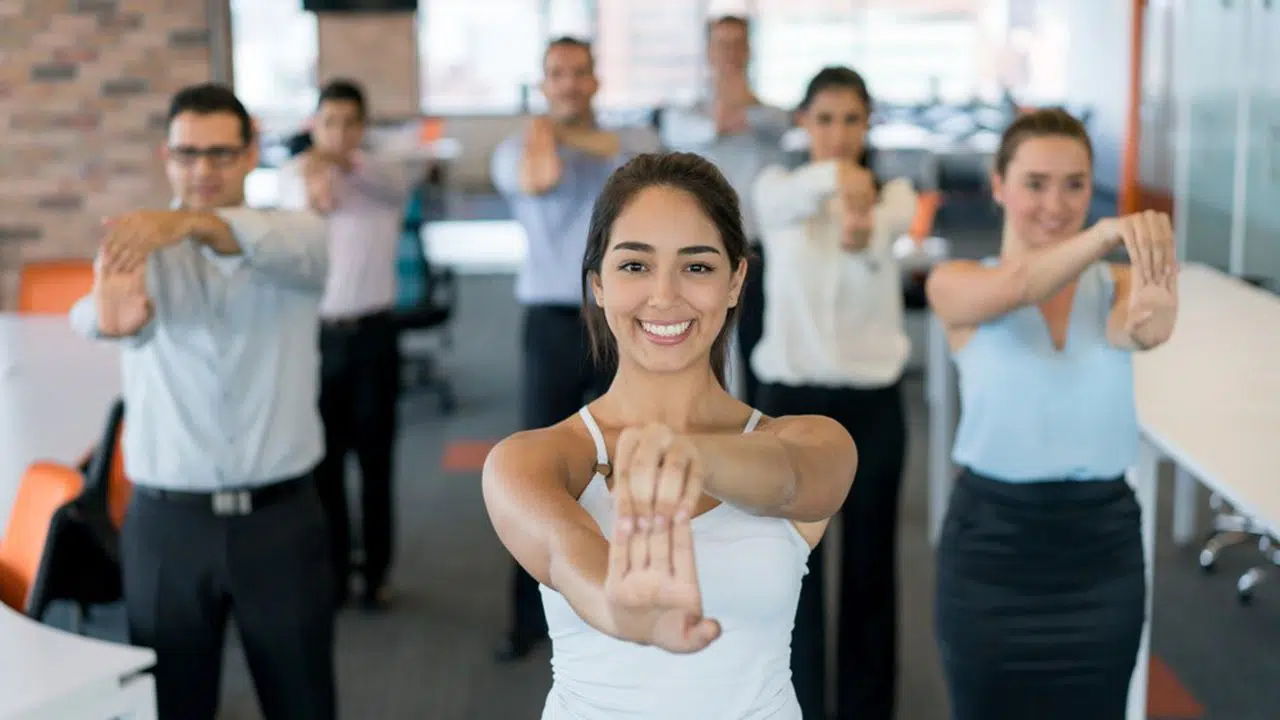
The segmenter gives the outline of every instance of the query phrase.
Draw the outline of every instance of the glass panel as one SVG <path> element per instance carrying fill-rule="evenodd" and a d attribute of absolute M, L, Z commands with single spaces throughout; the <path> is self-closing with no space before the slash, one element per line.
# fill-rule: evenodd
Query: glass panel
<path fill-rule="evenodd" d="M 703 71 L 705 16 L 702 0 L 597 0 L 597 41 L 595 47 L 596 62 L 601 84 L 596 103 L 600 111 L 612 111 L 691 103 L 699 96 Z"/>
<path fill-rule="evenodd" d="M 1185 260 L 1211 265 L 1225 271 L 1229 264 L 1234 175 L 1236 158 L 1235 147 L 1241 60 L 1241 3 L 1216 0 L 1190 0 L 1184 3 L 1186 27 L 1181 29 L 1187 39 L 1187 46 L 1182 54 L 1187 80 L 1187 100 L 1190 104 L 1188 135 L 1188 173 L 1185 225 Z M 1203 58 L 1215 58 L 1212 63 Z"/>
<path fill-rule="evenodd" d="M 1273 41 L 1280 32 L 1280 6 L 1273 2 L 1254 5 L 1250 26 L 1253 35 L 1248 65 L 1251 69 L 1247 90 L 1251 95 L 1243 268 L 1244 274 L 1264 281 L 1272 290 L 1280 292 L 1280 204 L 1277 200 L 1280 196 L 1280 79 L 1275 72 L 1280 56 L 1280 50 Z"/>
<path fill-rule="evenodd" d="M 859 69 L 864 39 L 861 24 L 864 14 L 859 0 L 759 0 L 756 5 L 755 22 L 752 42 L 754 87 L 760 98 L 766 102 L 785 108 L 794 108 L 801 99 L 807 83 L 816 72 L 826 65 L 847 65 Z M 878 92 L 869 78 L 872 93 Z"/>
<path fill-rule="evenodd" d="M 498 113 L 505 114 L 519 112 L 529 88 L 535 87 L 540 77 L 541 57 L 545 45 L 542 0 L 420 0 L 419 43 L 423 81 L 422 104 L 425 112 L 436 114 Z"/>
<path fill-rule="evenodd" d="M 231 0 L 231 11 L 233 48 L 233 81 L 237 95 L 259 122 L 261 130 L 267 134 L 292 131 L 314 112 L 317 93 L 315 77 L 318 50 L 316 14 L 303 11 L 301 0 Z"/>

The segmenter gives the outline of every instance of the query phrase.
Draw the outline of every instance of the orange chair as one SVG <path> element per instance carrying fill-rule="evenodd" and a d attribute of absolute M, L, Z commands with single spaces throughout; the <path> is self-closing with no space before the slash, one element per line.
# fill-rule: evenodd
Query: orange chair
<path fill-rule="evenodd" d="M 5 535 L 0 541 L 0 600 L 13 609 L 38 618 L 42 614 L 45 603 L 39 599 L 44 595 L 51 563 L 47 562 L 52 550 L 51 538 L 57 535 L 57 528 L 65 513 L 65 509 L 83 490 L 83 477 L 76 469 L 51 462 L 39 461 L 31 465 L 24 474 L 11 511 Z"/>
<path fill-rule="evenodd" d="M 37 314 L 66 314 L 78 299 L 92 291 L 94 279 L 93 261 L 73 259 L 27 263 L 20 270 L 18 312 Z"/>
<path fill-rule="evenodd" d="M 112 457 L 106 485 L 108 515 L 117 531 L 123 527 L 124 520 L 132 494 L 132 484 L 125 471 L 122 441 L 124 426 L 122 421 L 115 437 L 115 450 Z"/>
<path fill-rule="evenodd" d="M 937 190 L 919 193 L 917 200 L 917 208 L 910 227 L 908 233 L 917 244 L 923 243 L 926 239 L 932 235 L 935 218 L 941 202 L 941 195 Z"/>

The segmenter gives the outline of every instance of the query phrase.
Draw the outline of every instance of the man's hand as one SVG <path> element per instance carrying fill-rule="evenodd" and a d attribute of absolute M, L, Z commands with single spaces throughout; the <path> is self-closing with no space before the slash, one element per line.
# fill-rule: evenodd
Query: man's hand
<path fill-rule="evenodd" d="M 333 189 L 335 175 L 340 169 L 329 156 L 312 149 L 301 155 L 300 170 L 306 193 L 308 207 L 321 214 L 329 213 L 337 207 Z"/>
<path fill-rule="evenodd" d="M 175 244 L 191 234 L 195 228 L 193 214 L 182 211 L 164 211 L 140 210 L 109 218 L 105 222 L 107 233 L 102 249 L 102 261 L 104 270 L 113 273 L 132 273 L 145 266 L 148 255 L 155 250 Z"/>
<path fill-rule="evenodd" d="M 110 337 L 125 337 L 135 335 L 151 320 L 154 310 L 146 285 L 146 262 L 132 270 L 124 272 L 113 271 L 105 267 L 102 253 L 95 264 L 94 298 L 99 331 L 102 335 Z"/>
<path fill-rule="evenodd" d="M 744 74 L 735 73 L 717 78 L 713 103 L 713 114 L 718 135 L 736 135 L 749 131 L 747 110 L 755 102 Z"/>
<path fill-rule="evenodd" d="M 544 116 L 538 116 L 530 119 L 526 130 L 523 155 L 520 168 L 520 183 L 523 191 L 532 195 L 538 195 L 553 189 L 560 181 L 563 168 L 557 150 L 557 140 L 555 127 L 550 119 Z"/>
<path fill-rule="evenodd" d="M 620 136 L 615 132 L 592 126 L 582 125 L 556 124 L 554 128 L 555 138 L 558 143 L 603 158 L 614 158 L 622 151 L 622 144 Z"/>
<path fill-rule="evenodd" d="M 358 164 L 358 159 L 359 151 L 355 150 L 341 153 L 325 152 L 313 147 L 309 152 L 314 154 L 318 160 L 343 173 L 349 173 L 353 171 Z"/>

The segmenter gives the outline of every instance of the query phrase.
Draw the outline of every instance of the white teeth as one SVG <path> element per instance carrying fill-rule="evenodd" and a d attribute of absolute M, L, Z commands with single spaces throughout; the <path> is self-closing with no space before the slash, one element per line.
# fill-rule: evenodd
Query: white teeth
<path fill-rule="evenodd" d="M 680 323 L 664 325 L 642 322 L 641 324 L 644 330 L 649 333 L 654 335 L 666 337 L 675 337 L 684 333 L 691 325 L 691 321 L 685 321 Z"/>

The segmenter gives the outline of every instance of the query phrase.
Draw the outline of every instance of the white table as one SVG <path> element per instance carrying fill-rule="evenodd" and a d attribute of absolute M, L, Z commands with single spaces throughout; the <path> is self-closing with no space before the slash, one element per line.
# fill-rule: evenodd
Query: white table
<path fill-rule="evenodd" d="M 1273 478 L 1280 461 L 1280 377 L 1274 361 L 1280 354 L 1280 299 L 1208 267 L 1192 264 L 1183 267 L 1180 277 L 1180 313 L 1175 333 L 1169 342 L 1156 350 L 1135 355 L 1135 392 L 1142 439 L 1138 463 L 1129 476 L 1143 510 L 1142 531 L 1148 578 L 1148 618 L 1150 611 L 1155 536 L 1158 465 L 1163 458 L 1173 461 L 1179 469 L 1174 537 L 1186 537 L 1194 520 L 1194 477 L 1267 527 L 1280 529 L 1280 490 Z M 955 385 L 940 322 L 931 320 L 928 400 L 930 404 L 930 535 L 936 542 L 955 471 L 949 459 L 956 412 Z M 1150 626 L 1148 621 L 1130 690 L 1129 720 L 1145 720 Z"/>
<path fill-rule="evenodd" d="M 119 350 L 111 343 L 87 341 L 73 333 L 65 316 L 28 316 L 0 312 L 0 534 L 7 525 L 12 502 L 24 470 L 38 458 L 73 465 L 97 442 L 104 428 L 108 410 L 120 392 Z"/>
<path fill-rule="evenodd" d="M 153 651 L 74 635 L 36 622 L 0 603 L 0 720 L 103 720 L 107 718 L 124 718 L 128 720 L 155 720 L 156 716 L 154 678 L 146 672 L 156 663 Z"/>
<path fill-rule="evenodd" d="M 457 221 L 436 221 L 425 223 L 420 234 L 424 253 L 432 263 L 453 268 L 460 274 L 515 274 L 523 264 L 527 253 L 527 236 L 522 226 L 516 220 L 461 220 Z"/>

